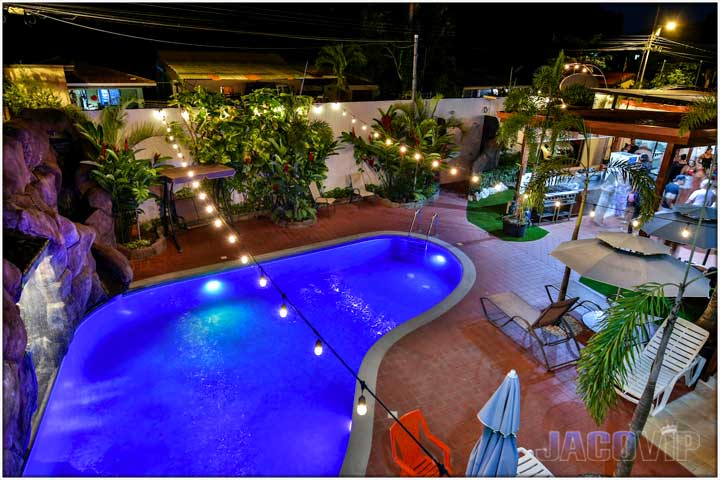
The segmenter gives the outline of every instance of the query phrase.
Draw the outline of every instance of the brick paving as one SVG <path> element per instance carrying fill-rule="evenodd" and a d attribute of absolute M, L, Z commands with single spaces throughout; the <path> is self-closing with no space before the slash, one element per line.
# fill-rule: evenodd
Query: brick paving
<path fill-rule="evenodd" d="M 378 371 L 377 392 L 399 415 L 418 407 L 422 409 L 432 431 L 451 447 L 454 475 L 463 475 L 470 451 L 481 434 L 481 426 L 475 415 L 501 382 L 505 373 L 514 368 L 519 374 L 522 392 L 521 418 L 518 445 L 533 450 L 556 476 L 575 476 L 585 474 L 611 475 L 616 462 L 601 455 L 596 448 L 585 448 L 586 434 L 598 430 L 613 433 L 627 429 L 634 405 L 619 399 L 617 407 L 602 426 L 595 425 L 575 391 L 576 371 L 573 367 L 550 373 L 515 341 L 481 317 L 478 298 L 493 293 L 513 290 L 536 307 L 544 307 L 547 302 L 543 285 L 560 282 L 564 266 L 547 254 L 570 236 L 573 222 L 542 226 L 551 233 L 539 241 L 520 243 L 500 241 L 466 221 L 464 198 L 444 191 L 439 200 L 426 208 L 423 228 L 433 213 L 438 213 L 440 220 L 439 238 L 456 245 L 473 260 L 477 271 L 476 284 L 464 299 L 441 317 L 403 338 L 388 351 Z M 412 218 L 412 210 L 386 208 L 367 201 L 337 207 L 334 216 L 321 213 L 316 225 L 303 229 L 279 228 L 266 218 L 238 222 L 242 241 L 255 255 L 360 233 L 382 230 L 407 230 Z M 201 227 L 179 235 L 185 251 L 179 254 L 170 243 L 166 252 L 158 257 L 132 263 L 137 280 L 160 274 L 221 262 L 223 256 L 234 260 L 240 253 L 236 247 L 232 249 L 212 227 Z M 376 409 L 372 447 L 367 472 L 368 476 L 395 476 L 399 474 L 390 455 L 388 433 L 391 422 L 380 409 Z M 643 438 L 641 447 L 653 460 L 638 459 L 633 474 L 646 476 L 690 476 L 690 472 L 674 461 L 664 457 Z M 574 451 L 564 450 L 567 458 L 558 458 L 550 442 L 550 431 L 559 432 L 561 445 L 567 432 L 578 432 L 584 443 Z M 599 228 L 586 221 L 580 238 L 593 237 Z M 602 298 L 574 284 L 588 298 L 602 303 Z"/>

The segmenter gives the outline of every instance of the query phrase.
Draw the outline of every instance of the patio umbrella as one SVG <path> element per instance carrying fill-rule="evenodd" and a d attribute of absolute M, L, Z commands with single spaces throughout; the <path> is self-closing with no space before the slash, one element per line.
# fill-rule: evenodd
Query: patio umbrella
<path fill-rule="evenodd" d="M 701 207 L 689 205 L 676 206 L 673 211 L 660 212 L 642 226 L 641 230 L 650 235 L 681 244 L 691 244 L 697 229 L 697 221 Z M 717 210 L 713 208 L 706 208 L 703 223 L 698 232 L 697 247 L 704 249 L 717 248 Z"/>
<path fill-rule="evenodd" d="M 610 232 L 607 231 L 598 233 L 597 238 L 601 240 L 616 249 L 623 250 L 643 255 L 670 254 L 670 248 L 658 242 L 645 237 L 621 232 Z"/>
<path fill-rule="evenodd" d="M 666 254 L 650 255 L 641 255 L 616 249 L 596 238 L 562 242 L 550 254 L 583 276 L 598 281 L 628 289 L 647 282 L 670 283 L 678 284 L 682 281 L 687 264 Z M 709 293 L 709 282 L 707 278 L 701 278 L 687 286 L 684 297 L 707 297 Z M 673 298 L 677 293 L 677 286 L 665 286 L 663 295 Z M 688 281 L 702 276 L 702 272 L 692 267 L 688 275 Z"/>
<path fill-rule="evenodd" d="M 498 389 L 479 412 L 477 416 L 484 426 L 483 433 L 471 452 L 466 471 L 466 477 L 487 477 L 516 476 L 518 457 L 516 435 L 519 427 L 520 413 L 520 391 L 519 380 L 515 370 L 511 370 L 506 376 L 503 382 Z"/>

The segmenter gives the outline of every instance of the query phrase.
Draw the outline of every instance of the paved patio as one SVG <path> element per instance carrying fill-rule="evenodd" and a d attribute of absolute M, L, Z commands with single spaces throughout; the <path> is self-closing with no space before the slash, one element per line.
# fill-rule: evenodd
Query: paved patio
<path fill-rule="evenodd" d="M 514 291 L 537 307 L 544 307 L 547 301 L 543 285 L 560 282 L 564 266 L 548 255 L 556 245 L 570 238 L 573 222 L 542 226 L 551 233 L 539 241 L 522 243 L 502 242 L 466 221 L 465 199 L 444 191 L 439 200 L 426 208 L 425 223 L 434 212 L 440 214 L 439 238 L 457 246 L 472 259 L 477 270 L 477 280 L 471 292 L 457 305 L 438 319 L 405 337 L 389 350 L 379 368 L 377 392 L 399 415 L 420 406 L 434 434 L 449 444 L 452 452 L 452 467 L 455 475 L 463 475 L 470 451 L 482 432 L 475 415 L 501 381 L 507 371 L 514 368 L 520 376 L 522 392 L 522 416 L 517 444 L 535 452 L 556 476 L 590 474 L 611 475 L 616 462 L 600 454 L 598 447 L 610 448 L 597 442 L 590 448 L 586 442 L 588 433 L 600 430 L 612 433 L 627 429 L 634 405 L 620 399 L 605 424 L 599 427 L 592 421 L 575 391 L 576 370 L 572 367 L 549 374 L 526 350 L 481 317 L 478 298 L 495 292 Z M 364 202 L 338 206 L 334 215 L 321 214 L 316 225 L 305 229 L 281 229 L 265 218 L 238 223 L 242 241 L 255 255 L 364 232 L 382 230 L 408 230 L 413 211 L 387 208 Z M 152 276 L 237 258 L 241 252 L 231 247 L 210 226 L 183 232 L 180 239 L 185 251 L 180 255 L 170 244 L 163 255 L 133 264 L 137 280 Z M 395 476 L 399 474 L 390 455 L 388 433 L 391 420 L 377 408 L 374 423 L 373 444 L 367 471 L 368 476 Z M 635 464 L 634 474 L 646 476 L 688 476 L 692 474 L 643 438 L 641 447 L 644 454 Z M 583 439 L 574 449 L 566 447 L 559 454 L 549 439 L 552 431 L 559 432 L 560 444 L 575 439 Z M 592 237 L 599 228 L 586 221 L 580 237 Z M 603 301 L 596 294 L 575 283 L 572 288 L 581 290 L 590 300 Z"/>

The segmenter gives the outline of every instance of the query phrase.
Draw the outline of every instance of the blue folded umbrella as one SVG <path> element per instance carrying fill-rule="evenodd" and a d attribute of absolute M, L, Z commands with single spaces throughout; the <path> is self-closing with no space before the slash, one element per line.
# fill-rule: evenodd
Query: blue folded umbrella
<path fill-rule="evenodd" d="M 478 413 L 478 418 L 485 426 L 481 437 L 472 450 L 466 471 L 466 477 L 497 477 L 516 476 L 518 458 L 516 434 L 519 428 L 520 412 L 520 389 L 518 376 L 512 369 L 506 376 L 502 384 L 485 405 Z"/>

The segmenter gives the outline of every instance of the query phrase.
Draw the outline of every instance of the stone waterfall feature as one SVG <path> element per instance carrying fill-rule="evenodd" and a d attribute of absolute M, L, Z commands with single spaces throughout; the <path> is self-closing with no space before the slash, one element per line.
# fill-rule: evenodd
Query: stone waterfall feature
<path fill-rule="evenodd" d="M 88 168 L 78 162 L 88 157 L 84 142 L 65 113 L 54 110 L 25 111 L 22 116 L 5 124 L 3 134 L 3 223 L 5 244 L 3 259 L 3 472 L 7 477 L 21 474 L 37 409 L 48 393 L 51 383 L 76 329 L 87 311 L 107 299 L 109 293 L 127 288 L 132 279 L 132 271 L 126 258 L 114 248 L 112 206 L 108 195 L 88 178 Z"/>

